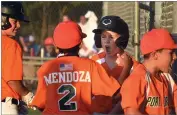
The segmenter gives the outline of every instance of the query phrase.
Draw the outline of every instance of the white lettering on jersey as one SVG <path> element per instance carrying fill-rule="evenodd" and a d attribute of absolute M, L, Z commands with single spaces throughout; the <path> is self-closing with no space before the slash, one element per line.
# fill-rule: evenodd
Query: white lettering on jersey
<path fill-rule="evenodd" d="M 71 83 L 72 81 L 72 72 L 66 72 L 67 81 L 66 79 L 67 83 Z"/>
<path fill-rule="evenodd" d="M 64 82 L 65 82 L 65 72 L 63 72 L 63 75 L 60 71 L 58 74 L 59 74 L 59 83 Z"/>
<path fill-rule="evenodd" d="M 44 77 L 46 84 L 46 85 L 51 84 L 51 75 L 50 73 L 48 77 L 46 76 L 44 76 Z"/>
<path fill-rule="evenodd" d="M 75 71 L 71 72 L 56 72 L 50 73 L 48 76 L 44 76 L 44 79 L 46 83 L 46 85 L 57 83 L 64 83 L 79 82 L 91 82 L 90 73 L 87 71 Z"/>
<path fill-rule="evenodd" d="M 79 79 L 79 73 L 76 71 L 74 71 L 73 74 L 73 82 L 77 82 Z"/>
<path fill-rule="evenodd" d="M 90 74 L 87 70 L 85 80 L 87 82 L 91 82 L 90 75 Z"/>
<path fill-rule="evenodd" d="M 56 79 L 56 78 L 58 74 L 55 72 L 56 73 L 52 73 L 52 80 L 53 82 L 51 83 L 58 83 L 58 79 Z"/>
<path fill-rule="evenodd" d="M 82 77 L 84 77 L 84 73 L 86 72 L 82 71 L 79 71 L 80 78 L 80 82 L 85 82 L 85 79 Z"/>

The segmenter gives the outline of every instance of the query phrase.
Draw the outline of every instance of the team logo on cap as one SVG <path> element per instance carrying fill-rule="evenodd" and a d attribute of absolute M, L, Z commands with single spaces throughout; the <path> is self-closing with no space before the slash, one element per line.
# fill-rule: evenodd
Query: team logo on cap
<path fill-rule="evenodd" d="M 113 22 L 109 19 L 104 19 L 102 22 L 103 24 L 107 26 L 108 25 L 112 23 Z"/>

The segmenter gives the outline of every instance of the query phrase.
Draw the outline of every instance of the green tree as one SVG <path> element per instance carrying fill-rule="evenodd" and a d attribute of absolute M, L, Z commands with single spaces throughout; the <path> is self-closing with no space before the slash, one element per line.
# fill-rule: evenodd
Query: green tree
<path fill-rule="evenodd" d="M 55 25 L 60 21 L 61 21 L 63 15 L 67 13 L 74 8 L 83 5 L 87 3 L 85 2 L 23 2 L 25 12 L 28 16 L 30 20 L 30 24 L 23 27 L 21 32 L 25 35 L 29 34 L 33 34 L 37 39 L 37 43 L 38 42 L 42 44 L 44 39 L 44 38 L 48 36 L 48 29 L 49 25 L 57 26 Z"/>

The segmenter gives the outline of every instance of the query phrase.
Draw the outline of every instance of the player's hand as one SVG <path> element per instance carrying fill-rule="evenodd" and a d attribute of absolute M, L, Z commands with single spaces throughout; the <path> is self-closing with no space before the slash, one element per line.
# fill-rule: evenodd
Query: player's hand
<path fill-rule="evenodd" d="M 20 103 L 18 107 L 19 115 L 27 115 L 28 113 L 28 108 L 26 104 L 27 103 L 25 103 L 22 101 L 20 101 Z"/>
<path fill-rule="evenodd" d="M 126 53 L 124 52 L 122 55 L 118 54 L 117 55 L 119 63 L 118 61 L 119 64 L 120 62 L 123 63 L 124 68 L 131 68 L 133 64 L 132 58 Z"/>
<path fill-rule="evenodd" d="M 31 92 L 30 91 L 27 95 L 23 96 L 22 97 L 22 101 L 23 101 L 28 105 L 31 103 L 34 97 L 34 94 Z"/>
<path fill-rule="evenodd" d="M 27 107 L 33 110 L 37 110 L 37 107 L 31 106 L 29 106 Z"/>
<path fill-rule="evenodd" d="M 24 45 L 23 50 L 26 52 L 28 52 L 28 48 L 25 46 Z"/>

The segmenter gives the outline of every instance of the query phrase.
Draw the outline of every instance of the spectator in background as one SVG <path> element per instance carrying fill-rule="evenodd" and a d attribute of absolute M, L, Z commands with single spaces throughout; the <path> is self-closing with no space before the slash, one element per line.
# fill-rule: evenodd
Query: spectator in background
<path fill-rule="evenodd" d="M 63 14 L 63 19 L 62 20 L 63 22 L 70 21 L 72 19 L 68 16 L 70 15 L 65 14 L 64 16 Z"/>
<path fill-rule="evenodd" d="M 81 15 L 80 18 L 80 22 L 78 24 L 81 28 L 84 33 L 87 33 L 88 29 L 87 26 L 87 18 L 86 20 L 85 16 Z M 79 52 L 79 55 L 82 57 L 87 57 L 88 56 L 88 52 L 87 54 L 88 51 L 88 48 L 87 48 L 85 43 L 83 41 L 81 47 L 81 48 Z"/>
<path fill-rule="evenodd" d="M 47 37 L 44 42 L 44 54 L 40 54 L 42 53 L 42 47 L 40 52 L 39 55 L 43 55 L 43 57 L 57 57 L 57 53 L 55 52 L 55 48 L 53 42 L 53 38 L 51 37 Z"/>
<path fill-rule="evenodd" d="M 82 15 L 81 17 L 80 15 L 80 22 L 78 23 L 81 28 L 83 32 L 86 32 L 87 26 L 86 27 L 87 19 L 85 18 L 86 17 Z"/>
<path fill-rule="evenodd" d="M 28 52 L 29 55 L 32 56 L 37 56 L 38 52 L 39 52 L 40 46 L 36 43 L 35 38 L 34 36 L 30 35 L 31 36 L 27 37 L 25 41 L 27 42 Z"/>
<path fill-rule="evenodd" d="M 85 32 L 87 35 L 88 36 L 84 39 L 83 40 L 82 46 L 79 52 L 79 55 L 82 57 L 89 57 L 96 53 L 97 53 L 97 48 L 95 47 L 94 40 L 94 33 L 93 35 L 92 30 L 97 28 L 97 19 L 98 21 L 97 17 L 93 11 L 89 11 L 84 15 L 86 16 L 81 16 L 80 18 L 80 22 L 79 24 L 81 27 L 84 33 Z"/>
<path fill-rule="evenodd" d="M 28 52 L 28 48 L 26 44 L 23 36 L 19 36 L 19 41 L 24 52 Z"/>

